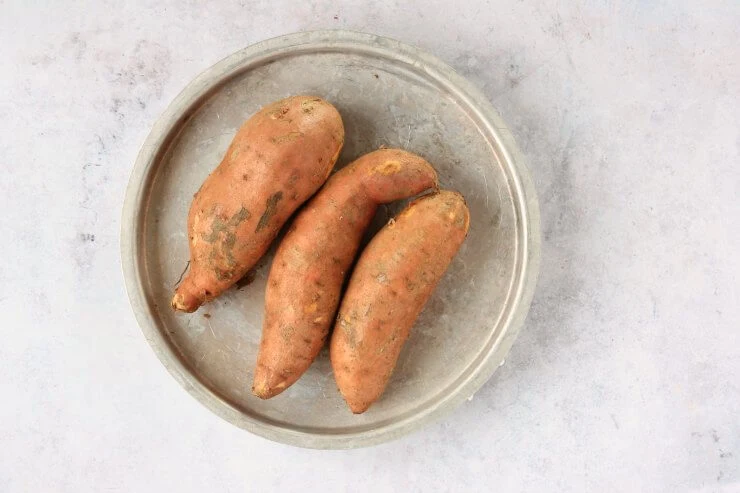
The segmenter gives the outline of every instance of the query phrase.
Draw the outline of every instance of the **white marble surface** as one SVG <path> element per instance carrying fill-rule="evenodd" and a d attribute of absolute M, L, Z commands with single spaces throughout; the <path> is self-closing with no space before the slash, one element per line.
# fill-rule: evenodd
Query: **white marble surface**
<path fill-rule="evenodd" d="M 223 2 L 29 2 L 0 0 L 0 254 L 0 492 L 161 491 L 740 491 L 740 76 L 740 1 L 598 1 L 508 0 L 500 2 L 389 1 Z M 395 37 L 437 54 L 481 87 L 510 124 L 531 164 L 541 202 L 543 235 L 542 273 L 529 320 L 505 365 L 473 399 L 444 421 L 391 444 L 355 451 L 310 451 L 274 444 L 230 426 L 197 403 L 165 371 L 141 335 L 124 294 L 118 247 L 121 205 L 128 176 L 139 147 L 158 115 L 191 78 L 219 59 L 251 43 L 283 33 L 316 28 L 350 28 Z"/>

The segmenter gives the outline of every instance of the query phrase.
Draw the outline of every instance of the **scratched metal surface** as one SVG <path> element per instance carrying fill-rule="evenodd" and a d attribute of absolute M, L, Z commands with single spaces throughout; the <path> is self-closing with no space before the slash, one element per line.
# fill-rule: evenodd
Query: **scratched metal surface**
<path fill-rule="evenodd" d="M 538 212 L 533 190 L 508 130 L 478 93 L 438 60 L 394 41 L 355 33 L 331 31 L 290 35 L 253 46 L 217 64 L 187 87 L 156 124 L 143 148 L 130 181 L 124 213 L 122 251 L 128 291 L 137 317 L 149 342 L 175 378 L 200 401 L 229 421 L 274 440 L 308 447 L 347 448 L 382 442 L 409 431 L 460 403 L 478 388 L 502 362 L 526 314 L 536 278 L 539 247 Z M 326 349 L 303 377 L 283 394 L 265 402 L 251 395 L 250 389 L 261 330 L 265 282 L 273 252 L 264 258 L 249 285 L 231 290 L 193 314 L 173 313 L 168 303 L 188 258 L 186 218 L 193 194 L 221 158 L 239 125 L 265 103 L 299 93 L 317 94 L 335 104 L 345 121 L 346 141 L 337 168 L 382 145 L 407 149 L 423 156 L 437 168 L 442 186 L 462 192 L 472 212 L 469 237 L 415 325 L 384 395 L 365 415 L 352 416 L 336 389 Z M 403 205 L 382 208 L 369 233 L 374 232 Z"/>

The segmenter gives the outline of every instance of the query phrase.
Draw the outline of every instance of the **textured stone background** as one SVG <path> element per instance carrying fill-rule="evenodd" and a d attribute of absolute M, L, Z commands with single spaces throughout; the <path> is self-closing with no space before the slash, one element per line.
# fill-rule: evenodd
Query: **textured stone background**
<path fill-rule="evenodd" d="M 0 451 L 0 491 L 554 491 L 740 491 L 740 47 L 740 1 L 689 1 L 410 1 L 200 2 L 194 1 L 50 2 L 44 7 L 0 0 Z M 528 159 L 540 197 L 543 235 L 542 271 L 530 317 L 505 364 L 472 400 L 443 421 L 396 442 L 364 450 L 339 452 L 292 449 L 242 432 L 208 412 L 177 385 L 150 351 L 131 313 L 123 287 L 118 248 L 121 205 L 128 176 L 139 147 L 160 112 L 195 75 L 223 57 L 251 43 L 290 31 L 342 27 L 395 37 L 436 54 L 480 86 L 510 125 Z"/>

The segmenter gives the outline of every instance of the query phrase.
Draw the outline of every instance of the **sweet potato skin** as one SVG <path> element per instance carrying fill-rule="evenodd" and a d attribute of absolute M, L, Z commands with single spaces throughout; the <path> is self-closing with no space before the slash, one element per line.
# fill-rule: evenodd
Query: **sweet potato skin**
<path fill-rule="evenodd" d="M 340 306 L 330 344 L 330 358 L 338 387 L 352 412 L 357 414 L 366 411 L 379 397 L 385 389 L 402 348 L 417 317 L 466 237 L 469 226 L 469 211 L 462 196 L 456 192 L 441 191 L 417 199 L 379 231 L 360 256 Z"/>
<path fill-rule="evenodd" d="M 344 129 L 340 115 L 332 105 L 316 96 L 293 96 L 267 105 L 246 121 L 236 134 L 219 166 L 209 175 L 194 198 L 188 216 L 188 235 L 190 250 L 190 265 L 188 273 L 176 290 L 171 304 L 174 309 L 189 312 L 195 311 L 201 304 L 217 296 L 236 282 L 262 257 L 283 224 L 298 207 L 316 192 L 329 176 L 344 143 Z"/>
<path fill-rule="evenodd" d="M 322 189 L 297 216 L 278 249 L 268 278 L 262 340 L 255 370 L 253 393 L 262 398 L 272 398 L 294 383 L 308 368 L 323 346 L 334 319 L 344 279 L 356 255 L 363 234 L 376 212 L 378 205 L 409 197 L 431 188 L 437 189 L 437 176 L 432 166 L 419 156 L 399 149 L 382 149 L 363 156 L 333 175 Z"/>

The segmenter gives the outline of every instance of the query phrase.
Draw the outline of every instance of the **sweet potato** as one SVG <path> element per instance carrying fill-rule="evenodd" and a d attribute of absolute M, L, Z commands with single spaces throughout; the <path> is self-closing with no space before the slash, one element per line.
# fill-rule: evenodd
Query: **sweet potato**
<path fill-rule="evenodd" d="M 414 195 L 424 190 L 437 187 L 437 176 L 432 166 L 419 156 L 397 149 L 383 149 L 365 155 L 332 176 L 324 187 L 298 215 L 278 248 L 267 282 L 265 314 L 262 339 L 254 376 L 253 393 L 262 398 L 269 398 L 278 394 L 297 380 L 310 365 L 324 344 L 336 312 L 344 279 L 355 257 L 364 232 L 375 214 L 378 205 Z"/>
<path fill-rule="evenodd" d="M 176 290 L 171 304 L 174 309 L 189 312 L 195 311 L 201 304 L 217 296 L 236 282 L 262 257 L 283 224 L 298 207 L 318 190 L 330 174 L 344 142 L 344 129 L 340 115 L 332 105 L 318 97 L 295 96 L 267 105 L 246 121 L 236 134 L 219 166 L 209 175 L 195 196 L 188 217 L 188 234 L 190 250 L 190 265 L 188 273 Z"/>
<path fill-rule="evenodd" d="M 353 413 L 362 413 L 383 394 L 401 350 L 417 317 L 464 240 L 469 226 L 469 213 L 462 195 L 451 191 L 441 191 L 416 200 L 378 232 L 360 256 L 352 274 L 340 307 L 330 344 L 330 358 L 338 387 Z"/>

